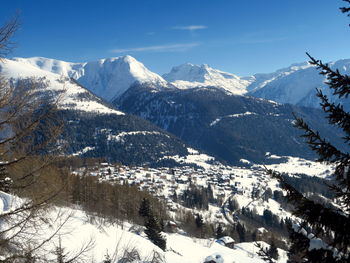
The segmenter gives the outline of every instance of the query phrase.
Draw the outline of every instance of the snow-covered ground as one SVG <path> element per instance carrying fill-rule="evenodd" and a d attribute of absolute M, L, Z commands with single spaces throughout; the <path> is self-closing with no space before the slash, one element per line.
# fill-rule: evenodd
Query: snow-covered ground
<path fill-rule="evenodd" d="M 236 244 L 236 248 L 232 249 L 216 243 L 214 239 L 201 239 L 193 238 L 183 235 L 162 233 L 167 241 L 167 250 L 163 251 L 148 240 L 144 233 L 134 233 L 135 226 L 125 222 L 121 224 L 111 224 L 98 217 L 88 216 L 84 211 L 68 208 L 61 208 L 53 207 L 47 214 L 46 221 L 48 225 L 42 225 L 35 239 L 30 238 L 38 242 L 42 239 L 50 237 L 56 231 L 61 228 L 53 238 L 37 251 L 42 257 L 44 254 L 50 259 L 54 258 L 54 254 L 46 253 L 53 250 L 59 243 L 59 239 L 68 257 L 72 256 L 83 247 L 89 244 L 89 249 L 84 255 L 85 262 L 101 262 L 107 253 L 111 256 L 115 255 L 119 259 L 123 256 L 125 251 L 137 250 L 143 263 L 144 262 L 151 260 L 155 252 L 167 263 L 199 263 L 204 262 L 205 258 L 214 254 L 218 254 L 223 258 L 225 263 L 251 263 L 264 263 L 256 254 L 258 250 L 253 243 L 244 243 Z M 279 250 L 280 258 L 278 262 L 282 263 L 286 262 L 286 252 Z M 60 225 L 65 222 L 63 226 Z"/>
<path fill-rule="evenodd" d="M 165 156 L 161 159 L 172 159 L 179 163 L 184 164 L 194 164 L 204 168 L 208 168 L 212 165 L 209 163 L 215 160 L 215 158 L 210 156 L 206 154 L 203 154 L 194 149 L 190 148 L 188 148 L 188 150 L 189 154 L 186 156 L 177 156 L 179 155 L 173 156 Z"/>
<path fill-rule="evenodd" d="M 287 160 L 283 162 L 278 164 L 265 165 L 267 168 L 283 173 L 288 173 L 292 175 L 295 174 L 305 174 L 311 176 L 315 176 L 325 178 L 333 174 L 334 172 L 334 167 L 330 165 L 301 158 L 297 157 L 272 155 L 267 152 L 267 157 L 270 159 L 278 159 L 283 158 Z"/>

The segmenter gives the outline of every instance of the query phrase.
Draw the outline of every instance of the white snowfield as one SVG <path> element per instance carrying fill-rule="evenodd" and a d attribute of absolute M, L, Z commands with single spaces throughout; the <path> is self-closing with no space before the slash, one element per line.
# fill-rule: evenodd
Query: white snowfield
<path fill-rule="evenodd" d="M 191 148 L 187 148 L 187 149 L 189 153 L 187 156 L 181 156 L 177 155 L 173 156 L 165 156 L 161 159 L 172 159 L 179 163 L 186 164 L 195 164 L 201 167 L 208 169 L 212 166 L 211 165 L 210 163 L 213 161 L 215 161 L 215 158 L 206 154 L 203 154 L 196 150 Z"/>
<path fill-rule="evenodd" d="M 70 77 L 78 81 L 82 85 L 97 95 L 109 101 L 119 96 L 123 93 L 135 82 L 147 82 L 162 86 L 166 86 L 167 82 L 159 75 L 150 71 L 141 63 L 131 56 L 123 56 L 121 57 L 109 58 L 91 62 L 75 63 L 40 57 L 26 58 L 15 58 L 15 60 L 22 63 L 42 70 L 48 72 Z"/>
<path fill-rule="evenodd" d="M 36 91 L 46 91 L 51 93 L 54 92 L 58 95 L 53 99 L 57 101 L 58 107 L 61 109 L 71 109 L 79 111 L 99 113 L 100 114 L 109 114 L 124 115 L 124 113 L 104 105 L 101 99 L 98 98 L 85 89 L 73 82 L 67 77 L 46 71 L 34 66 L 22 59 L 12 60 L 4 59 L 0 64 L 0 72 L 8 78 L 19 79 L 32 79 L 33 82 L 41 80 L 45 83 L 45 86 L 36 88 Z M 94 96 L 94 100 L 90 98 Z"/>
<path fill-rule="evenodd" d="M 124 251 L 132 251 L 134 248 L 140 254 L 141 260 L 136 262 L 149 262 L 156 251 L 166 263 L 202 263 L 209 256 L 215 254 L 219 254 L 223 259 L 225 263 L 264 263 L 256 254 L 257 250 L 253 243 L 245 243 L 237 244 L 235 249 L 231 249 L 217 243 L 212 239 L 199 239 L 177 234 L 163 234 L 167 241 L 167 250 L 163 251 L 148 240 L 144 233 L 136 234 L 132 230 L 136 228 L 143 229 L 139 227 L 125 222 L 121 224 L 110 224 L 101 218 L 90 216 L 80 210 L 68 208 L 61 208 L 53 207 L 47 213 L 46 220 L 47 224 L 43 224 L 35 233 L 29 234 L 21 237 L 24 243 L 27 237 L 30 241 L 28 245 L 33 245 L 37 242 L 49 237 L 56 231 L 59 231 L 54 237 L 42 247 L 36 251 L 37 255 L 46 256 L 50 259 L 56 258 L 47 251 L 54 251 L 55 246 L 57 246 L 60 238 L 62 246 L 68 254 L 68 258 L 75 253 L 91 242 L 90 249 L 84 255 L 85 262 L 101 262 L 107 253 L 111 256 L 116 253 L 118 259 L 122 258 Z M 286 252 L 279 250 L 280 258 L 277 262 L 282 263 L 286 262 Z M 264 242 L 263 245 L 268 246 Z"/>
<path fill-rule="evenodd" d="M 152 135 L 165 136 L 169 138 L 169 136 L 163 133 L 158 132 L 154 131 L 133 131 L 129 132 L 122 132 L 116 135 L 109 134 L 107 138 L 107 140 L 113 140 L 118 142 L 122 142 L 124 141 L 123 138 L 127 136 L 140 135 Z"/>
<path fill-rule="evenodd" d="M 209 66 L 205 64 L 200 66 L 188 63 L 173 68 L 169 73 L 163 75 L 164 79 L 165 79 L 180 89 L 187 89 L 196 87 L 201 86 L 211 86 L 220 87 L 228 91 L 233 94 L 238 95 L 242 95 L 247 93 L 246 87 L 250 84 L 250 81 L 241 78 L 233 74 L 214 69 Z"/>
<path fill-rule="evenodd" d="M 272 155 L 269 153 L 267 153 L 267 157 L 271 159 L 287 158 L 287 161 L 277 164 L 266 165 L 267 168 L 283 173 L 288 173 L 292 175 L 299 174 L 305 174 L 311 176 L 315 176 L 323 178 L 327 178 L 333 174 L 335 170 L 334 166 L 322 163 L 304 159 L 303 158 L 287 156 L 282 156 Z"/>

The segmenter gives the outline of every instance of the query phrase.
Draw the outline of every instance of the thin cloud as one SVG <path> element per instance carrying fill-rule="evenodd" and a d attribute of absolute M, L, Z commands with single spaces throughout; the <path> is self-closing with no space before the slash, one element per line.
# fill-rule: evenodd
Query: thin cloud
<path fill-rule="evenodd" d="M 112 53 L 116 53 L 133 52 L 145 52 L 149 51 L 162 52 L 170 52 L 185 51 L 194 47 L 196 47 L 200 45 L 199 43 L 185 43 L 181 44 L 176 44 L 162 45 L 148 46 L 144 47 L 126 48 L 115 49 L 111 50 Z"/>
<path fill-rule="evenodd" d="M 171 28 L 177 30 L 182 30 L 193 31 L 198 30 L 207 29 L 208 27 L 204 25 L 190 25 L 186 26 L 175 26 Z"/>

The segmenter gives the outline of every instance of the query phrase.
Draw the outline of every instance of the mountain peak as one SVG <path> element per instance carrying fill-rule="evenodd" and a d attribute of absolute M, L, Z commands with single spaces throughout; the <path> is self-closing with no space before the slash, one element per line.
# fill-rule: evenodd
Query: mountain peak
<path fill-rule="evenodd" d="M 49 94 L 44 100 L 52 100 L 58 107 L 58 109 L 67 110 L 72 110 L 80 112 L 87 112 L 97 114 L 105 114 L 124 115 L 124 113 L 116 110 L 106 105 L 103 101 L 81 86 L 72 81 L 66 76 L 59 75 L 40 68 L 37 65 L 43 62 L 42 66 L 47 69 L 46 67 L 50 62 L 55 63 L 58 61 L 43 58 L 34 57 L 36 58 L 24 59 L 19 58 L 17 59 L 5 59 L 0 62 L 0 73 L 5 77 L 9 79 L 19 80 L 23 80 L 26 82 L 33 79 L 35 84 L 37 78 L 44 78 L 43 84 L 37 85 L 33 85 L 33 91 L 37 92 L 38 96 L 47 96 L 44 94 Z M 68 62 L 63 62 L 68 64 Z"/>
<path fill-rule="evenodd" d="M 109 101 L 110 101 L 124 93 L 128 88 L 136 82 L 144 83 L 147 82 L 153 83 L 159 85 L 166 85 L 167 82 L 159 75 L 150 71 L 140 62 L 131 56 L 130 55 L 106 59 L 102 62 L 104 63 L 97 64 L 93 62 L 87 62 L 84 66 L 84 73 L 77 80 L 96 94 Z"/>
<path fill-rule="evenodd" d="M 211 67 L 207 64 L 198 65 L 187 63 L 172 68 L 170 72 L 163 75 L 163 78 L 170 82 L 176 86 L 181 89 L 185 89 L 200 86 L 213 86 L 222 88 L 234 94 L 241 95 L 246 93 L 246 87 L 249 83 L 249 81 L 241 78 L 231 73 L 224 72 Z"/>
<path fill-rule="evenodd" d="M 95 61 L 80 63 L 74 63 L 53 59 L 40 57 L 24 58 L 15 58 L 14 60 L 33 66 L 42 70 L 70 77 L 76 80 L 82 85 L 99 96 L 109 101 L 119 96 L 127 90 L 132 85 L 136 82 L 145 83 L 145 82 L 155 84 L 159 86 L 166 86 L 167 82 L 159 75 L 150 71 L 140 62 L 131 56 L 127 55 L 124 56 L 102 59 Z"/>
<path fill-rule="evenodd" d="M 142 63 L 138 61 L 133 57 L 129 55 L 125 55 L 125 56 L 114 57 L 106 58 L 99 60 L 102 63 L 108 62 L 111 63 L 118 61 L 120 63 L 124 63 L 129 64 L 134 63 L 138 63 L 142 64 Z M 91 62 L 86 62 L 89 63 L 93 63 L 93 61 L 89 61 Z"/>
<path fill-rule="evenodd" d="M 124 56 L 122 57 L 124 61 L 130 63 L 134 62 L 138 62 L 135 58 L 129 55 Z"/>

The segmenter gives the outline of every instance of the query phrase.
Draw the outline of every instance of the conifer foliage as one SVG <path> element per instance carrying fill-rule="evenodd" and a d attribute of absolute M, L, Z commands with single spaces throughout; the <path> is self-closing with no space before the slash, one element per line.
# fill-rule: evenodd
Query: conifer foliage
<path fill-rule="evenodd" d="M 334 181 L 329 186 L 331 191 L 333 191 L 339 204 L 338 208 L 317 202 L 308 198 L 291 185 L 278 173 L 270 170 L 269 173 L 280 181 L 281 185 L 287 192 L 287 197 L 289 201 L 295 205 L 295 209 L 294 214 L 304 221 L 299 224 L 295 224 L 290 227 L 290 238 L 292 243 L 289 252 L 289 263 L 300 262 L 335 262 L 339 263 L 346 262 L 350 262 L 350 176 L 350 156 L 348 152 L 343 152 L 322 137 L 319 132 L 313 130 L 303 119 L 296 116 L 295 126 L 304 131 L 304 136 L 311 149 L 319 155 L 318 161 L 335 165 Z M 308 55 L 310 59 L 309 63 L 317 68 L 327 79 L 326 83 L 334 96 L 343 99 L 347 99 L 350 93 L 350 76 L 343 74 L 337 69 L 332 69 L 329 65 Z M 350 113 L 345 110 L 341 104 L 337 104 L 333 102 L 318 88 L 317 94 L 321 102 L 320 104 L 328 119 L 329 123 L 342 129 L 345 135 L 343 139 L 345 145 L 348 145 L 350 141 Z M 349 7 L 340 8 L 343 13 L 350 13 Z M 346 3 L 350 5 L 350 0 L 345 0 Z"/>
<path fill-rule="evenodd" d="M 274 238 L 272 238 L 270 242 L 270 247 L 264 247 L 259 243 L 257 241 L 255 245 L 260 249 L 257 253 L 261 258 L 267 262 L 272 263 L 274 263 L 279 257 L 278 250 L 274 240 Z"/>
<path fill-rule="evenodd" d="M 219 224 L 216 230 L 216 239 L 219 239 L 225 236 L 224 230 L 223 229 L 221 225 L 222 224 Z"/>
<path fill-rule="evenodd" d="M 150 203 L 149 199 L 145 198 L 143 198 L 143 199 L 140 206 L 139 211 L 139 215 L 142 217 L 149 217 L 151 213 Z"/>
<path fill-rule="evenodd" d="M 161 233 L 161 229 L 160 224 L 157 219 L 153 214 L 150 214 L 147 219 L 146 223 L 145 224 L 146 229 L 145 232 L 147 236 L 152 242 L 163 250 L 167 249 L 166 248 L 166 241 L 162 235 Z"/>
<path fill-rule="evenodd" d="M 141 203 L 139 210 L 139 215 L 145 218 L 145 226 L 146 228 L 145 233 L 151 242 L 158 246 L 159 247 L 163 250 L 167 249 L 166 248 L 166 241 L 164 237 L 162 236 L 161 231 L 161 225 L 158 219 L 154 214 L 151 208 L 149 200 L 146 198 L 144 198 Z"/>

